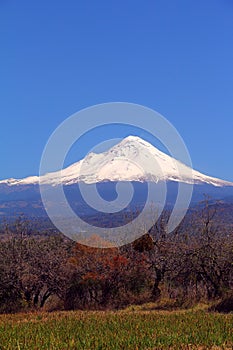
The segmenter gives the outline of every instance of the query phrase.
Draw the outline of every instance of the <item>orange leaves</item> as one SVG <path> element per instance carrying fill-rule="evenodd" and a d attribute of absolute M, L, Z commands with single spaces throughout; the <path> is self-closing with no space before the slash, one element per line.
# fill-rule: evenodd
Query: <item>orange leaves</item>
<path fill-rule="evenodd" d="M 135 294 L 135 298 L 146 288 L 150 288 L 148 280 L 150 272 L 147 262 L 148 258 L 146 253 L 140 253 L 134 250 L 130 247 L 118 248 L 99 249 L 79 244 L 76 245 L 73 251 L 73 256 L 70 261 L 74 270 L 72 284 L 78 296 L 77 300 L 83 308 L 86 305 L 101 305 L 101 307 L 111 304 L 115 305 L 119 305 Z M 73 293 L 71 298 L 74 298 Z"/>
<path fill-rule="evenodd" d="M 110 268 L 110 270 L 120 270 L 127 266 L 129 263 L 129 259 L 122 255 L 116 255 L 109 258 L 108 257 L 105 261 L 105 266 Z"/>
<path fill-rule="evenodd" d="M 88 281 L 92 280 L 97 281 L 99 278 L 98 274 L 95 272 L 87 272 L 86 274 L 82 276 L 82 280 L 84 281 Z"/>

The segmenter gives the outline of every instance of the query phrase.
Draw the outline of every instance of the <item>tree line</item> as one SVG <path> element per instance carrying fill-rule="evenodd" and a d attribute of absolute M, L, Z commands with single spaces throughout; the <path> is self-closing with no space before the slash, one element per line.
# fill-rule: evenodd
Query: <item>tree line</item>
<path fill-rule="evenodd" d="M 18 218 L 13 225 L 6 225 L 0 241 L 0 313 L 23 311 L 44 308 L 48 310 L 65 309 L 95 309 L 120 308 L 130 304 L 142 303 L 150 301 L 155 301 L 162 297 L 171 299 L 179 306 L 204 300 L 216 300 L 225 298 L 232 294 L 233 284 L 233 234 L 229 227 L 226 228 L 216 220 L 216 208 L 206 205 L 194 212 L 172 234 L 167 234 L 165 228 L 169 216 L 169 212 L 164 212 L 153 228 L 145 235 L 131 244 L 122 247 L 102 249 L 89 247 L 72 241 L 59 234 L 50 237 L 44 236 L 34 236 L 28 221 Z"/>

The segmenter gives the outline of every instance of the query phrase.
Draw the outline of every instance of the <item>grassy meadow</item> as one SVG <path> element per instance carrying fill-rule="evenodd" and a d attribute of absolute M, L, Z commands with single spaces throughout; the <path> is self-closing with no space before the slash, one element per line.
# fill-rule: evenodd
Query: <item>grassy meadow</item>
<path fill-rule="evenodd" d="M 106 349 L 121 350 L 126 349 L 203 349 L 233 349 L 233 314 L 224 314 L 209 312 L 205 306 L 187 310 L 176 310 L 172 311 L 158 310 L 151 304 L 140 306 L 132 306 L 125 310 L 119 311 L 72 311 L 45 313 L 29 313 L 0 316 L 0 350 L 40 350 L 91 349 L 95 350 Z"/>

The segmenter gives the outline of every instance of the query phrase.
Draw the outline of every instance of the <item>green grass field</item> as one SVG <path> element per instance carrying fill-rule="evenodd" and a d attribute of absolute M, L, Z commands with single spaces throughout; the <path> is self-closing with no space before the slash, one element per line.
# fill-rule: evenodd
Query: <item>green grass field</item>
<path fill-rule="evenodd" d="M 0 315 L 0 349 L 33 350 L 49 349 L 54 350 L 77 349 L 117 349 L 121 350 L 130 349 L 233 349 L 233 314 L 208 313 L 205 308 L 197 308 L 192 310 L 166 311 L 155 311 L 152 306 L 143 306 L 141 307 L 132 307 L 122 311 L 113 312 L 109 311 L 103 312 L 69 312 L 37 313 L 10 315 Z"/>

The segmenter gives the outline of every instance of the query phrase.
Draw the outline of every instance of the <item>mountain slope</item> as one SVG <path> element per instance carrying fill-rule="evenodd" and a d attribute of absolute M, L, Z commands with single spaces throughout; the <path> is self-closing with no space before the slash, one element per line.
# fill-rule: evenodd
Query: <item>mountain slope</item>
<path fill-rule="evenodd" d="M 146 141 L 136 136 L 129 136 L 116 145 L 111 148 L 107 151 L 99 154 L 94 153 L 90 153 L 82 160 L 60 171 L 47 174 L 41 177 L 33 176 L 22 179 L 8 179 L 0 181 L 0 185 L 14 186 L 15 185 L 32 185 L 41 183 L 47 185 L 56 185 L 60 183 L 64 185 L 71 185 L 80 182 L 91 184 L 106 181 L 136 181 L 141 182 L 150 181 L 154 182 L 163 181 L 169 181 L 182 182 L 192 184 L 206 184 L 216 186 L 233 186 L 233 183 L 205 175 L 188 167 L 170 156 L 160 151 L 155 147 Z"/>

